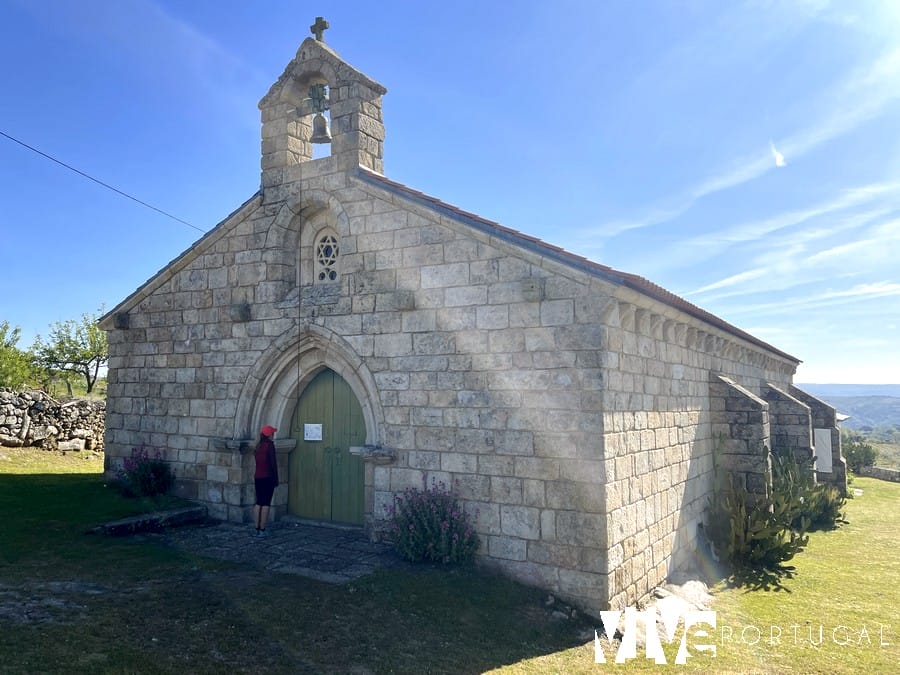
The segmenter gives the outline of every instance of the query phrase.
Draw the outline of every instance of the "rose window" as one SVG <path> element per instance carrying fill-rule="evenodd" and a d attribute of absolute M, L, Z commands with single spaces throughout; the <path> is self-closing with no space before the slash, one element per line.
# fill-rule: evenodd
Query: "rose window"
<path fill-rule="evenodd" d="M 337 268 L 337 264 L 339 248 L 336 237 L 330 234 L 325 234 L 318 242 L 316 246 L 316 280 L 319 282 L 329 282 L 336 281 L 338 275 Z"/>

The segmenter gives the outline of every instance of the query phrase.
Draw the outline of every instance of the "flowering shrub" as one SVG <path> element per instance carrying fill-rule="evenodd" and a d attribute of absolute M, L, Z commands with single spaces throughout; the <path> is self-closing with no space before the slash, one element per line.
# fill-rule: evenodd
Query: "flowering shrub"
<path fill-rule="evenodd" d="M 132 449 L 131 457 L 124 459 L 122 467 L 117 470 L 118 483 L 124 494 L 137 497 L 146 497 L 164 494 L 170 490 L 174 484 L 175 477 L 170 465 L 162 459 L 162 454 L 158 449 L 152 457 L 144 446 Z"/>
<path fill-rule="evenodd" d="M 409 561 L 439 561 L 443 563 L 465 562 L 472 559 L 480 544 L 478 536 L 458 501 L 455 494 L 447 489 L 444 483 L 436 483 L 433 478 L 430 487 L 424 484 L 423 489 L 407 488 L 402 494 L 395 497 L 394 504 L 388 507 L 389 523 L 389 534 L 398 552 Z"/>

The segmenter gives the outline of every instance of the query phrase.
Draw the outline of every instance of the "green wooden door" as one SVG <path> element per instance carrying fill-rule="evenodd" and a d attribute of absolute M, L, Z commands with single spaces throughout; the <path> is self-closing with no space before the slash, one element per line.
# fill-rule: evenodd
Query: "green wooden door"
<path fill-rule="evenodd" d="M 349 446 L 362 446 L 365 441 L 365 427 L 361 406 L 346 381 L 333 371 L 326 369 L 317 375 L 302 393 L 293 417 L 291 432 L 297 440 L 297 447 L 291 454 L 289 496 L 289 512 L 299 517 L 347 523 L 362 524 L 364 509 L 364 466 L 361 458 L 349 454 Z"/>

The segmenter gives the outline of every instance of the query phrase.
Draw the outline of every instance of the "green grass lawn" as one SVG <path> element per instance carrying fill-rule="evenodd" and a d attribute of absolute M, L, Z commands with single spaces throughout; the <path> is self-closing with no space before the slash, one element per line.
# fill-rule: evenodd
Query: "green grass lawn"
<path fill-rule="evenodd" d="M 594 663 L 593 641 L 585 639 L 591 621 L 552 621 L 543 605 L 544 594 L 472 568 L 447 570 L 426 566 L 415 572 L 385 571 L 340 587 L 295 576 L 274 574 L 191 556 L 164 547 L 154 538 L 111 539 L 83 533 L 95 524 L 157 506 L 125 499 L 102 484 L 98 457 L 0 448 L 0 672 L 169 673 L 481 673 L 578 673 L 652 671 L 670 667 L 690 672 L 895 673 L 900 659 L 900 565 L 896 551 L 900 540 L 900 486 L 859 477 L 852 484 L 864 493 L 848 503 L 848 522 L 836 531 L 813 533 L 808 549 L 795 559 L 795 575 L 781 580 L 780 590 L 758 591 L 717 586 L 713 608 L 717 611 L 717 655 L 690 659 L 687 666 L 658 666 L 639 659 L 624 665 Z M 816 642 L 822 625 L 822 644 L 809 644 L 810 627 Z M 859 640 L 864 625 L 869 639 Z"/>
<path fill-rule="evenodd" d="M 847 503 L 847 522 L 836 530 L 811 533 L 808 547 L 791 561 L 795 569 L 790 578 L 783 577 L 773 589 L 764 590 L 730 587 L 722 581 L 713 590 L 715 599 L 712 607 L 717 613 L 716 658 L 699 654 L 678 669 L 689 672 L 751 673 L 900 673 L 900 484 L 855 477 L 852 487 L 863 493 Z M 582 673 L 595 672 L 587 663 L 594 652 L 591 644 L 557 654 L 537 658 L 500 671 L 506 673 L 528 673 L 551 672 Z M 625 665 L 603 666 L 629 672 L 656 672 L 661 667 L 639 658 Z M 670 665 L 675 651 L 664 645 Z"/>

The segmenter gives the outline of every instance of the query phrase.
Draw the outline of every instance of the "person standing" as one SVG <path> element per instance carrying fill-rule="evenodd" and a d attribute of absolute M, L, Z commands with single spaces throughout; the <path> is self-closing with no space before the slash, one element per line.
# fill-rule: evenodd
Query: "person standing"
<path fill-rule="evenodd" d="M 276 451 L 273 438 L 278 429 L 268 425 L 261 429 L 259 442 L 255 454 L 255 462 L 256 466 L 254 477 L 255 481 L 256 503 L 253 510 L 257 538 L 267 536 L 266 527 L 273 495 L 275 489 L 278 485 L 278 475 Z"/>

